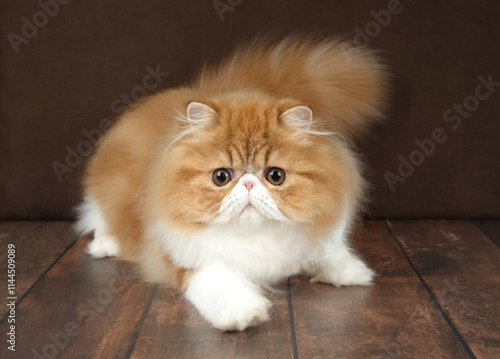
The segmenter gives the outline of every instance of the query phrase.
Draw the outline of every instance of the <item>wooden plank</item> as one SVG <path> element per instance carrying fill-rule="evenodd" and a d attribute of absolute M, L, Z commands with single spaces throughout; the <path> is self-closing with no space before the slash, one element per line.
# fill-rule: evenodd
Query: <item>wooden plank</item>
<path fill-rule="evenodd" d="M 8 297 L 7 276 L 7 251 L 9 243 L 15 245 L 15 276 L 15 295 L 17 303 L 25 293 L 69 247 L 74 243 L 77 238 L 72 229 L 73 222 L 0 222 L 0 297 L 3 300 Z M 0 318 L 2 318 L 8 313 L 8 309 L 4 304 L 0 308 Z"/>
<path fill-rule="evenodd" d="M 330 285 L 310 284 L 307 279 L 295 279 L 293 283 L 292 300 L 299 357 L 306 358 L 469 358 L 468 354 L 436 307 L 383 221 L 369 221 L 355 230 L 353 244 L 378 274 L 373 287 L 346 287 L 336 288 Z"/>
<path fill-rule="evenodd" d="M 404 249 L 411 261 L 442 306 L 477 358 L 500 358 L 500 249 L 472 224 L 468 221 L 390 221 L 390 228 Z"/>
<path fill-rule="evenodd" d="M 271 320 L 257 327 L 249 328 L 242 332 L 222 332 L 214 328 L 207 322 L 201 316 L 194 307 L 180 296 L 171 290 L 160 288 L 148 313 L 131 358 L 135 359 L 152 358 L 293 358 L 293 353 L 285 284 L 281 284 L 273 300 L 273 306 L 270 311 Z"/>
<path fill-rule="evenodd" d="M 478 228 L 492 241 L 500 248 L 500 220 L 496 219 L 478 219 L 470 221 Z"/>
<path fill-rule="evenodd" d="M 0 358 L 124 358 L 131 344 L 134 333 L 150 301 L 154 287 L 135 278 L 135 271 L 130 264 L 107 258 L 103 259 L 94 259 L 85 253 L 85 249 L 91 237 L 86 237 L 78 242 L 59 260 L 18 305 L 16 312 L 16 349 L 15 354 L 7 349 L 5 334 L 9 331 L 9 325 L 5 320 L 0 326 L 1 339 Z"/>

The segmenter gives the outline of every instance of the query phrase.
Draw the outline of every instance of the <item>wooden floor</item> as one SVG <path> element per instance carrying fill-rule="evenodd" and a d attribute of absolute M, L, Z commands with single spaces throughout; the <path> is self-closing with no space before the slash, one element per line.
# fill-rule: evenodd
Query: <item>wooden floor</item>
<path fill-rule="evenodd" d="M 378 274 L 373 287 L 336 287 L 319 284 L 310 284 L 306 278 L 293 278 L 277 285 L 278 290 L 274 296 L 270 322 L 243 332 L 223 333 L 213 328 L 185 301 L 173 291 L 142 282 L 131 265 L 112 259 L 93 259 L 84 252 L 90 237 L 76 240 L 69 222 L 0 222 L 0 315 L 0 358 L 290 358 L 500 358 L 500 221 L 427 221 L 367 221 L 354 231 L 353 245 Z M 10 242 L 16 246 L 16 267 L 15 352 L 8 350 L 7 334 L 10 330 L 7 285 L 7 247 Z"/>

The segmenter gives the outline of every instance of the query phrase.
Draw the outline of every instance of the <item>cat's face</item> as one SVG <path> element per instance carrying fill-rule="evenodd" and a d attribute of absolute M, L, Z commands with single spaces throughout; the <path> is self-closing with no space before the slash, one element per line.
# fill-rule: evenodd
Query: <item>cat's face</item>
<path fill-rule="evenodd" d="M 327 227 L 333 224 L 342 211 L 358 180 L 352 169 L 353 159 L 344 147 L 330 138 L 305 133 L 305 126 L 309 127 L 312 114 L 310 110 L 302 106 L 296 107 L 286 104 L 272 106 L 258 101 L 240 101 L 235 104 L 210 104 L 216 109 L 196 103 L 188 108 L 187 115 L 191 122 L 191 132 L 179 140 L 167 153 L 162 168 L 161 196 L 166 214 L 171 221 L 182 226 L 193 226 L 232 223 L 251 225 L 261 225 L 263 221 L 287 221 L 313 227 Z"/>

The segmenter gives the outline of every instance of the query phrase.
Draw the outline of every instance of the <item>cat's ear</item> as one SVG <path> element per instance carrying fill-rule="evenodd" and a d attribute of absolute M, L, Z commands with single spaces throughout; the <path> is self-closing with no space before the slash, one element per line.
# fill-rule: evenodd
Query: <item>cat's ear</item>
<path fill-rule="evenodd" d="M 192 126 L 202 126 L 207 124 L 211 122 L 215 118 L 217 114 L 215 110 L 208 106 L 204 104 L 197 102 L 190 102 L 187 107 L 187 118 Z"/>
<path fill-rule="evenodd" d="M 309 130 L 311 126 L 313 119 L 313 115 L 312 111 L 309 107 L 305 106 L 296 106 L 287 110 L 280 115 L 280 120 L 285 124 L 291 126 L 300 130 Z"/>

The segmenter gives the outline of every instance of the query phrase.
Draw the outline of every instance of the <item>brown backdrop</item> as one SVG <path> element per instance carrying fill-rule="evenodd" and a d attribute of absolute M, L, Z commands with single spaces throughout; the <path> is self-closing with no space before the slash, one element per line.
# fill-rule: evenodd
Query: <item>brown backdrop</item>
<path fill-rule="evenodd" d="M 253 1 L 249 0 L 191 1 L 172 0 L 134 1 L 10 1 L 0 1 L 1 32 L 2 36 L 0 60 L 0 219 L 60 219 L 73 217 L 72 208 L 79 199 L 79 180 L 91 143 L 109 124 L 109 120 L 132 97 L 180 84 L 188 80 L 204 61 L 217 59 L 242 41 L 260 33 L 318 32 L 322 34 L 350 34 L 357 37 L 359 47 L 367 45 L 382 51 L 394 69 L 394 100 L 388 124 L 375 130 L 373 137 L 361 148 L 371 168 L 372 198 L 368 216 L 383 217 L 500 217 L 499 115 L 500 108 L 500 1 L 466 1 L 397 0 L 385 1 Z M 387 175 L 391 178 L 393 188 L 388 184 Z"/>

